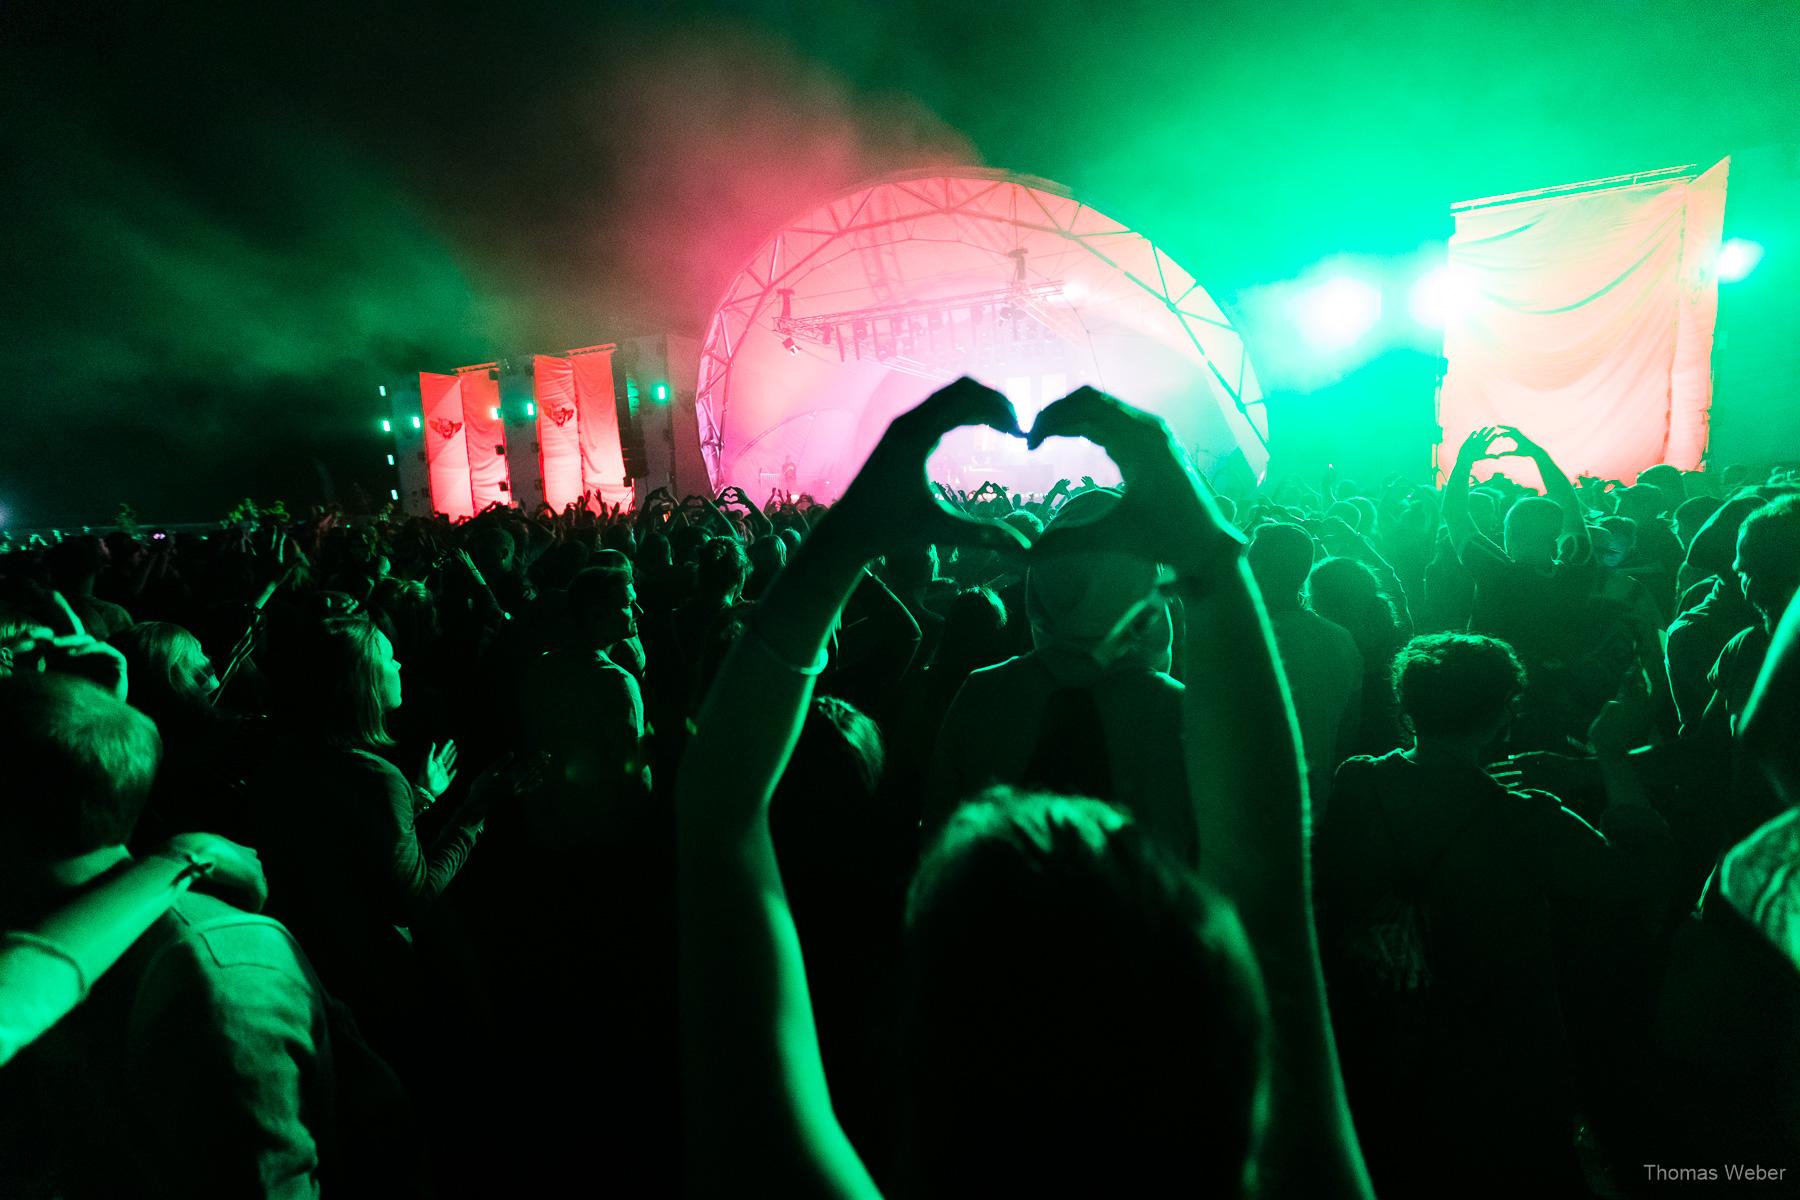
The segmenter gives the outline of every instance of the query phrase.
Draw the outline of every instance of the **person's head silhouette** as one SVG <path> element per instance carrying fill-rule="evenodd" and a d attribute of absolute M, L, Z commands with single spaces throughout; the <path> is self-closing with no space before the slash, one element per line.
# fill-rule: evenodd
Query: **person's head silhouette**
<path fill-rule="evenodd" d="M 1234 913 L 1117 810 L 1097 801 L 995 789 L 960 808 L 918 868 L 907 907 L 911 973 L 907 1057 L 910 1079 L 906 1156 L 918 1194 L 1148 1194 L 1177 1178 L 1201 1195 L 1241 1193 L 1261 1125 L 1265 1010 L 1259 976 Z"/>
<path fill-rule="evenodd" d="M 1248 550 L 1248 559 L 1266 606 L 1272 611 L 1292 610 L 1299 606 L 1301 591 L 1312 568 L 1315 544 L 1310 534 L 1298 526 L 1278 522 L 1266 525 L 1258 530 Z"/>
<path fill-rule="evenodd" d="M 1392 676 L 1402 718 L 1413 731 L 1420 750 L 1446 753 L 1473 760 L 1506 729 L 1526 682 L 1525 669 L 1510 645 L 1498 639 L 1477 634 L 1441 633 L 1415 636 L 1395 657 Z"/>

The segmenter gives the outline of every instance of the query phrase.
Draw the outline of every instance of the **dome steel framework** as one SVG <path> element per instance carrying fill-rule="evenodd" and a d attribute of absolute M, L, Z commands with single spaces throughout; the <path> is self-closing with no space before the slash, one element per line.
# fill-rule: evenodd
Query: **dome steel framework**
<path fill-rule="evenodd" d="M 698 364 L 696 408 L 703 455 L 714 484 L 838 495 L 892 417 L 950 378 L 969 373 L 1007 393 L 1027 426 L 1041 406 L 1081 383 L 1092 383 L 1165 417 L 1204 467 L 1239 453 L 1259 475 L 1268 456 L 1260 389 L 1238 330 L 1194 279 L 1146 238 L 1081 203 L 1055 183 L 994 170 L 954 169 L 892 175 L 844 192 L 771 235 L 731 282 L 708 325 Z M 958 431 L 932 459 L 932 476 L 954 485 L 990 478 L 1026 490 L 1040 490 L 1054 474 L 1114 475 L 1104 456 L 1085 444 L 1027 457 L 1020 443 L 983 431 Z"/>

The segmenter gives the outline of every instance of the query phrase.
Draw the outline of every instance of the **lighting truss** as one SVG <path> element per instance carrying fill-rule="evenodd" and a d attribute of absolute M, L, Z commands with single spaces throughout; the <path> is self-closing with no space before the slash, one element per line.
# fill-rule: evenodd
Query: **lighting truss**
<path fill-rule="evenodd" d="M 1063 294 L 1057 281 L 906 303 L 891 303 L 819 315 L 793 316 L 790 295 L 782 295 L 783 314 L 774 321 L 775 330 L 783 336 L 837 351 L 840 362 L 872 360 L 888 369 L 934 381 L 944 381 L 981 366 L 996 365 L 1039 371 L 1060 368 L 1065 358 L 1062 342 L 1045 322 L 1040 305 Z"/>
<path fill-rule="evenodd" d="M 1227 400 L 1242 442 L 1258 444 L 1266 457 L 1267 434 L 1263 403 L 1240 333 L 1195 280 L 1138 234 L 1077 203 L 1060 184 L 1003 171 L 963 168 L 948 176 L 934 169 L 899 173 L 843 192 L 774 234 L 735 277 L 716 308 L 701 347 L 696 402 L 703 454 L 715 477 L 724 470 L 725 428 L 731 419 L 732 367 L 746 341 L 770 330 L 796 354 L 801 343 L 838 349 L 848 363 L 860 355 L 891 370 L 937 380 L 981 364 L 966 357 L 954 363 L 954 345 L 939 358 L 944 330 L 918 321 L 947 311 L 992 312 L 997 334 L 999 308 L 1023 309 L 1031 318 L 1000 334 L 1000 342 L 1032 342 L 1031 326 L 1044 327 L 1041 304 L 1064 293 L 1062 282 L 1025 284 L 1021 252 L 995 248 L 996 258 L 1015 257 L 1012 286 L 992 292 L 907 303 L 881 303 L 842 312 L 797 316 L 790 311 L 796 285 L 812 270 L 850 257 L 877 267 L 917 223 L 945 217 L 978 231 L 987 242 L 1002 240 L 1009 229 L 1033 236 L 1047 235 L 1067 250 L 1106 265 L 1165 309 Z M 1047 327 L 1038 342 L 1068 355 L 1069 347 Z M 870 269 L 871 290 L 879 296 L 885 284 L 878 269 Z M 1062 369 L 1053 361 L 1035 369 L 1047 373 Z M 967 317 L 971 339 L 981 333 Z"/>

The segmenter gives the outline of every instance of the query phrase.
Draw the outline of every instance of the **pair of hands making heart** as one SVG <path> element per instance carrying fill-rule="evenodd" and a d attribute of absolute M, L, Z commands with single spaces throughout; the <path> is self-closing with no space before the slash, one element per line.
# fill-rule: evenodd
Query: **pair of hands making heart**
<path fill-rule="evenodd" d="M 1239 551 L 1244 539 L 1223 518 L 1176 443 L 1165 421 L 1086 386 L 1045 407 L 1028 432 L 1020 428 L 1012 405 L 1003 394 L 965 377 L 938 391 L 921 404 L 894 420 L 833 512 L 831 522 L 871 554 L 932 542 L 1039 556 L 1102 550 L 1127 553 L 1170 566 L 1179 577 L 1203 576 Z M 926 461 L 942 437 L 955 428 L 980 424 L 1025 440 L 1033 450 L 1050 437 L 1081 437 L 1104 449 L 1118 466 L 1128 486 L 1120 504 L 1103 519 L 1087 525 L 1049 530 L 1034 547 L 1012 526 L 955 511 L 933 495 L 926 473 Z"/>
<path fill-rule="evenodd" d="M 1542 453 L 1542 448 L 1513 426 L 1490 426 L 1479 428 L 1470 433 L 1460 449 L 1460 456 L 1472 465 L 1476 462 L 1513 457 L 1535 457 Z M 1510 448 L 1497 447 L 1496 443 L 1504 440 L 1511 440 L 1513 444 Z"/>

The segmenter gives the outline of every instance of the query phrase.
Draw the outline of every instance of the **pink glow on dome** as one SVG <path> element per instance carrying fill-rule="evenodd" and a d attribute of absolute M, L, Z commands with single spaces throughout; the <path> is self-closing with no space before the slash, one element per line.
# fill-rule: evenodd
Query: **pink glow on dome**
<path fill-rule="evenodd" d="M 697 406 L 705 458 L 715 486 L 736 485 L 761 498 L 774 487 L 835 498 L 860 466 L 888 421 L 955 375 L 968 373 L 1011 396 L 1025 427 L 1044 404 L 1087 382 L 1166 417 L 1205 471 L 1238 454 L 1259 475 L 1267 459 L 1260 392 L 1239 334 L 1203 289 L 1146 238 L 1081 204 L 1056 185 L 999 172 L 970 169 L 890 177 L 839 196 L 771 235 L 732 282 L 709 324 L 699 363 Z M 948 438 L 931 460 L 933 478 L 969 490 L 990 479 L 1018 490 L 1042 492 L 1060 477 L 1117 481 L 1116 471 L 1100 450 L 1062 438 L 1029 455 L 1022 442 L 985 430 L 964 430 Z"/>

